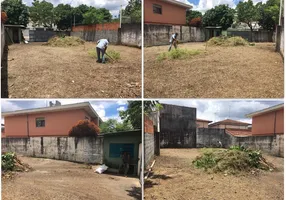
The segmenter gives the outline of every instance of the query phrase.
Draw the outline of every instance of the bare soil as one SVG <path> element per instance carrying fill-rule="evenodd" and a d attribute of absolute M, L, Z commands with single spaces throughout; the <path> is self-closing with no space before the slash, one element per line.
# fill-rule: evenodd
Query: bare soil
<path fill-rule="evenodd" d="M 153 173 L 145 184 L 145 192 L 144 190 L 145 199 L 150 199 L 155 200 L 160 199 L 177 200 L 184 200 L 188 199 L 195 200 L 223 200 L 236 199 L 259 200 L 284 200 L 284 174 L 283 167 L 284 160 L 285 159 L 271 156 L 265 156 L 267 160 L 276 166 L 276 171 L 270 172 L 266 172 L 264 171 L 255 175 L 249 174 L 239 175 L 209 174 L 200 169 L 195 169 L 191 162 L 200 154 L 198 149 L 161 149 L 161 155 L 156 158 L 156 162 L 153 169 Z"/>
<path fill-rule="evenodd" d="M 41 45 L 44 43 L 16 44 L 9 46 L 8 65 L 8 80 L 9 98 L 16 98 L 80 98 L 137 98 L 141 97 L 141 50 L 133 47 L 119 46 L 110 45 L 108 49 L 120 52 L 121 56 L 120 60 L 113 63 L 102 64 L 96 63 L 96 59 L 91 57 L 87 52 L 91 49 L 95 49 L 96 44 L 91 42 L 87 42 L 83 45 L 72 47 L 53 47 Z"/>
<path fill-rule="evenodd" d="M 25 163 L 29 164 L 33 169 L 33 171 L 27 172 L 18 172 L 16 176 L 12 179 L 2 179 L 2 200 L 52 200 L 91 200 L 114 199 L 124 200 L 127 199 L 141 199 L 141 190 L 139 180 L 136 178 L 125 177 L 106 174 L 98 174 L 93 172 L 87 165 L 55 160 L 36 158 L 21 157 L 21 160 Z"/>
<path fill-rule="evenodd" d="M 200 54 L 187 59 L 179 60 L 165 60 L 160 62 L 156 61 L 156 57 L 163 52 L 167 52 L 169 46 L 150 47 L 144 49 L 144 96 L 148 98 L 284 98 L 284 75 L 283 60 L 280 54 L 275 51 L 275 47 L 273 43 L 258 43 L 253 46 L 219 47 L 206 47 L 204 43 L 187 43 L 185 44 L 180 44 L 178 48 L 185 48 L 191 50 L 201 50 Z"/>

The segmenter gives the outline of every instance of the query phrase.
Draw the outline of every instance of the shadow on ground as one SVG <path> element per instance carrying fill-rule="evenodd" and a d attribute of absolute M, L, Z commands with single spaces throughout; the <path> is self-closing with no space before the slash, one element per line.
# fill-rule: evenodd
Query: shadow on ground
<path fill-rule="evenodd" d="M 142 198 L 141 193 L 142 195 L 141 191 L 141 187 L 131 187 L 133 188 L 129 190 L 125 190 L 128 192 L 128 195 L 136 199 L 140 200 Z"/>

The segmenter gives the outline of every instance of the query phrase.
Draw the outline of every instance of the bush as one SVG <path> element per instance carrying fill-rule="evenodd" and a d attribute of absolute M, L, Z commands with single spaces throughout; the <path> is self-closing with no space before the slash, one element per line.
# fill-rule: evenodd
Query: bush
<path fill-rule="evenodd" d="M 208 46 L 245 46 L 250 44 L 246 41 L 246 40 L 241 37 L 237 37 L 239 36 L 231 37 L 221 36 L 219 37 L 214 37 L 210 39 L 207 43 Z"/>
<path fill-rule="evenodd" d="M 2 158 L 1 156 L 2 161 L 1 163 L 2 171 L 13 171 L 15 167 L 15 154 L 13 153 L 6 153 L 2 154 Z"/>
<path fill-rule="evenodd" d="M 196 168 L 201 168 L 207 171 L 212 172 L 221 172 L 231 174 L 235 174 L 239 172 L 248 172 L 253 169 L 271 170 L 272 166 L 268 163 L 266 161 L 262 156 L 261 152 L 247 149 L 241 146 L 233 146 L 229 149 L 212 149 L 204 150 L 202 156 L 198 156 L 193 162 Z"/>
<path fill-rule="evenodd" d="M 70 36 L 66 36 L 58 37 L 60 36 L 55 36 L 48 40 L 47 44 L 48 46 L 57 47 L 62 47 L 77 46 L 82 45 L 86 42 L 78 37 Z"/>
<path fill-rule="evenodd" d="M 96 137 L 100 132 L 100 130 L 98 126 L 94 123 L 88 120 L 81 120 L 74 126 L 73 126 L 69 132 L 69 136 L 74 137 Z"/>
<path fill-rule="evenodd" d="M 160 61 L 168 59 L 184 59 L 192 57 L 192 56 L 200 54 L 200 52 L 199 50 L 195 50 L 179 49 L 174 49 L 168 52 L 164 52 L 158 55 L 157 57 L 157 61 Z"/>

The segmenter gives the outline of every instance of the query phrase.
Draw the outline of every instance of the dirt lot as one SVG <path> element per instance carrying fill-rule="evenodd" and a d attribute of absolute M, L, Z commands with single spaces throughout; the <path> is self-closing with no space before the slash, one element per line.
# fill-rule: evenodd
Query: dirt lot
<path fill-rule="evenodd" d="M 161 156 L 157 157 L 154 169 L 154 175 L 150 177 L 150 178 L 145 185 L 145 192 L 144 192 L 146 199 L 166 199 L 173 200 L 177 199 L 183 200 L 187 199 L 198 200 L 227 200 L 231 199 L 264 200 L 283 200 L 284 185 L 283 158 L 279 158 L 270 156 L 266 156 L 266 159 L 278 168 L 276 172 L 263 172 L 257 175 L 241 175 L 239 176 L 219 174 L 206 174 L 203 170 L 194 168 L 192 165 L 192 161 L 199 153 L 199 149 L 161 149 Z"/>
<path fill-rule="evenodd" d="M 10 98 L 66 98 L 76 97 L 91 98 L 136 98 L 141 97 L 141 50 L 136 48 L 121 46 L 109 46 L 109 50 L 114 50 L 121 53 L 121 60 L 113 64 L 100 64 L 87 53 L 91 49 L 95 49 L 96 45 L 95 43 L 88 42 L 84 45 L 75 47 L 66 47 L 68 48 L 43 46 L 42 43 L 20 44 L 16 44 L 9 46 L 8 64 L 8 86 Z"/>
<path fill-rule="evenodd" d="M 91 200 L 114 199 L 138 199 L 140 196 L 140 187 L 139 180 L 135 178 L 127 178 L 120 176 L 93 173 L 93 170 L 82 164 L 78 164 L 69 162 L 46 159 L 32 158 L 22 157 L 21 160 L 25 163 L 27 163 L 35 170 L 30 172 L 23 172 L 19 173 L 11 180 L 6 180 L 2 181 L 2 200 L 52 200 Z"/>
<path fill-rule="evenodd" d="M 186 44 L 180 44 L 178 48 L 184 48 L 192 50 L 201 50 L 200 54 L 188 59 L 182 60 L 165 60 L 161 62 L 156 61 L 156 57 L 162 52 L 166 52 L 169 46 L 150 47 L 144 49 L 144 93 L 145 97 L 180 98 L 269 98 L 280 98 L 284 97 L 284 75 L 283 60 L 279 53 L 274 52 L 274 43 L 259 43 L 254 46 L 236 47 L 209 47 L 205 48 L 205 43 L 188 43 Z"/>

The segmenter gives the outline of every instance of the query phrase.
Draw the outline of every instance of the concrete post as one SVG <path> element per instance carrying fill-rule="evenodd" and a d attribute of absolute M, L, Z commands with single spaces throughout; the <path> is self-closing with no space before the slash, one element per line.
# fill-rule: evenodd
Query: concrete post
<path fill-rule="evenodd" d="M 279 24 L 276 29 L 276 46 L 275 50 L 276 52 L 280 52 L 280 47 L 281 43 L 280 45 L 281 41 L 281 27 Z"/>

